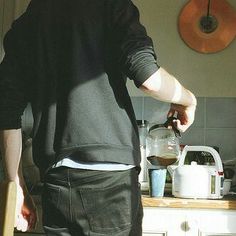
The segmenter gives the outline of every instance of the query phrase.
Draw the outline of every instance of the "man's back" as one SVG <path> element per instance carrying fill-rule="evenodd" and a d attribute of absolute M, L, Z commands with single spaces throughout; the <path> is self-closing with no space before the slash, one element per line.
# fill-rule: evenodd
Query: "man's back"
<path fill-rule="evenodd" d="M 12 29 L 8 34 L 5 41 L 6 48 L 15 55 L 20 62 L 20 67 L 22 78 L 19 87 L 23 85 L 22 94 L 28 93 L 28 97 L 23 96 L 21 100 L 31 102 L 34 118 L 33 141 L 34 159 L 36 163 L 43 171 L 66 155 L 74 153 L 80 157 L 80 161 L 97 161 L 114 162 L 138 165 L 140 160 L 138 134 L 131 102 L 125 85 L 126 79 L 123 73 L 129 76 L 138 85 L 156 70 L 155 57 L 152 47 L 152 43 L 145 30 L 138 22 L 138 12 L 131 1 L 123 0 L 118 1 L 106 0 L 74 0 L 70 1 L 62 0 L 33 0 L 25 14 L 14 24 Z M 17 44 L 16 51 L 11 49 L 13 37 Z M 149 65 L 146 70 L 141 71 L 145 65 Z M 20 102 L 19 107 L 25 107 L 24 103 Z M 142 54 L 146 54 L 146 59 L 143 61 Z"/>

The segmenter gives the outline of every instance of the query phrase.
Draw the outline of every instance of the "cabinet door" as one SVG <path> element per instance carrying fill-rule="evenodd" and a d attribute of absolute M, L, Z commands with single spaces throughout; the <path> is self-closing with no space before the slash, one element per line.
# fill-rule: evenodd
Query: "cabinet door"
<path fill-rule="evenodd" d="M 189 224 L 191 229 L 193 229 L 197 231 L 199 236 L 236 236 L 236 216 L 235 211 L 225 210 L 199 210 L 197 211 L 192 211 L 186 212 L 186 228 L 187 230 Z M 185 234 L 188 236 L 192 236 L 192 234 Z"/>
<path fill-rule="evenodd" d="M 183 209 L 160 208 L 155 207 L 151 208 L 144 208 L 143 231 L 144 236 L 156 235 L 181 236 L 236 236 L 236 211 L 230 210 L 199 210 Z"/>
<path fill-rule="evenodd" d="M 168 209 L 160 208 L 156 208 L 152 207 L 154 208 L 144 208 L 143 229 L 143 235 L 148 236 L 152 236 L 150 235 L 157 236 L 155 235 L 162 236 L 185 236 L 185 216 L 186 215 L 182 214 L 181 210 L 169 211 Z"/>

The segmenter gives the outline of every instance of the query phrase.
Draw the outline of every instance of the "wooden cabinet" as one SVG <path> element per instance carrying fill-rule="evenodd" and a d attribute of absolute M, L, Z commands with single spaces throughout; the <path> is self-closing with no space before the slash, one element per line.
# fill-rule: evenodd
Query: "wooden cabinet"
<path fill-rule="evenodd" d="M 169 208 L 147 207 L 144 208 L 143 231 L 143 236 L 159 235 L 164 236 L 229 236 L 236 236 L 236 210 L 218 210 L 196 209 L 182 209 L 178 208 L 174 209 Z"/>
<path fill-rule="evenodd" d="M 185 217 L 181 210 L 171 211 L 167 209 L 161 209 L 153 207 L 154 208 L 144 208 L 143 230 L 143 235 L 147 236 L 151 235 L 172 236 L 180 236 L 185 235 L 184 227 L 185 221 Z"/>
<path fill-rule="evenodd" d="M 226 235 L 236 236 L 236 211 L 230 210 L 199 210 L 197 211 L 188 211 L 186 215 L 187 223 L 187 228 L 189 223 L 191 224 L 192 228 L 194 228 L 197 234 L 197 235 L 202 236 L 228 236 Z M 192 234 L 186 234 L 189 236 Z"/>

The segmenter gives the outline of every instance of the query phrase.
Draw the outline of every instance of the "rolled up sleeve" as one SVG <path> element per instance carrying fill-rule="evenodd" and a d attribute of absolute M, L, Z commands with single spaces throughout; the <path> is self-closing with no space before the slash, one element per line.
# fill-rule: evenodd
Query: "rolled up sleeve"
<path fill-rule="evenodd" d="M 156 61 L 157 58 L 154 49 L 152 39 L 148 36 L 145 27 L 140 23 L 139 16 L 139 12 L 136 6 L 132 2 L 131 0 L 120 0 L 115 2 L 113 8 L 112 29 L 114 41 L 118 51 L 119 57 L 119 62 L 123 71 L 129 78 L 133 80 L 136 86 L 138 87 L 154 73 L 160 68 Z"/>

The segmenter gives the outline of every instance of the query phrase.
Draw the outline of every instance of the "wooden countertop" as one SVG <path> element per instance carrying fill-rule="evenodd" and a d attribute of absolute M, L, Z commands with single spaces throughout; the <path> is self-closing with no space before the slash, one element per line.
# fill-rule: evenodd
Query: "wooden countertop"
<path fill-rule="evenodd" d="M 172 197 L 168 197 L 156 198 L 150 197 L 147 195 L 143 195 L 142 198 L 142 202 L 144 207 L 155 207 L 176 208 L 187 208 L 194 209 L 192 208 L 199 209 L 213 209 L 220 210 L 218 209 L 227 210 L 236 210 L 236 197 L 234 196 L 225 197 L 222 199 L 184 199 Z"/>
<path fill-rule="evenodd" d="M 226 196 L 222 199 L 190 199 L 176 198 L 172 196 L 170 192 L 167 192 L 165 196 L 161 198 L 157 198 L 149 197 L 147 190 L 146 192 L 143 192 L 142 198 L 142 202 L 144 207 L 157 207 L 170 208 L 174 208 L 205 209 L 213 209 L 232 210 L 236 210 L 236 195 L 228 195 Z M 39 197 L 39 193 L 41 193 L 42 186 L 38 187 L 40 188 L 35 188 L 34 198 L 36 202 L 40 202 L 41 198 Z"/>

